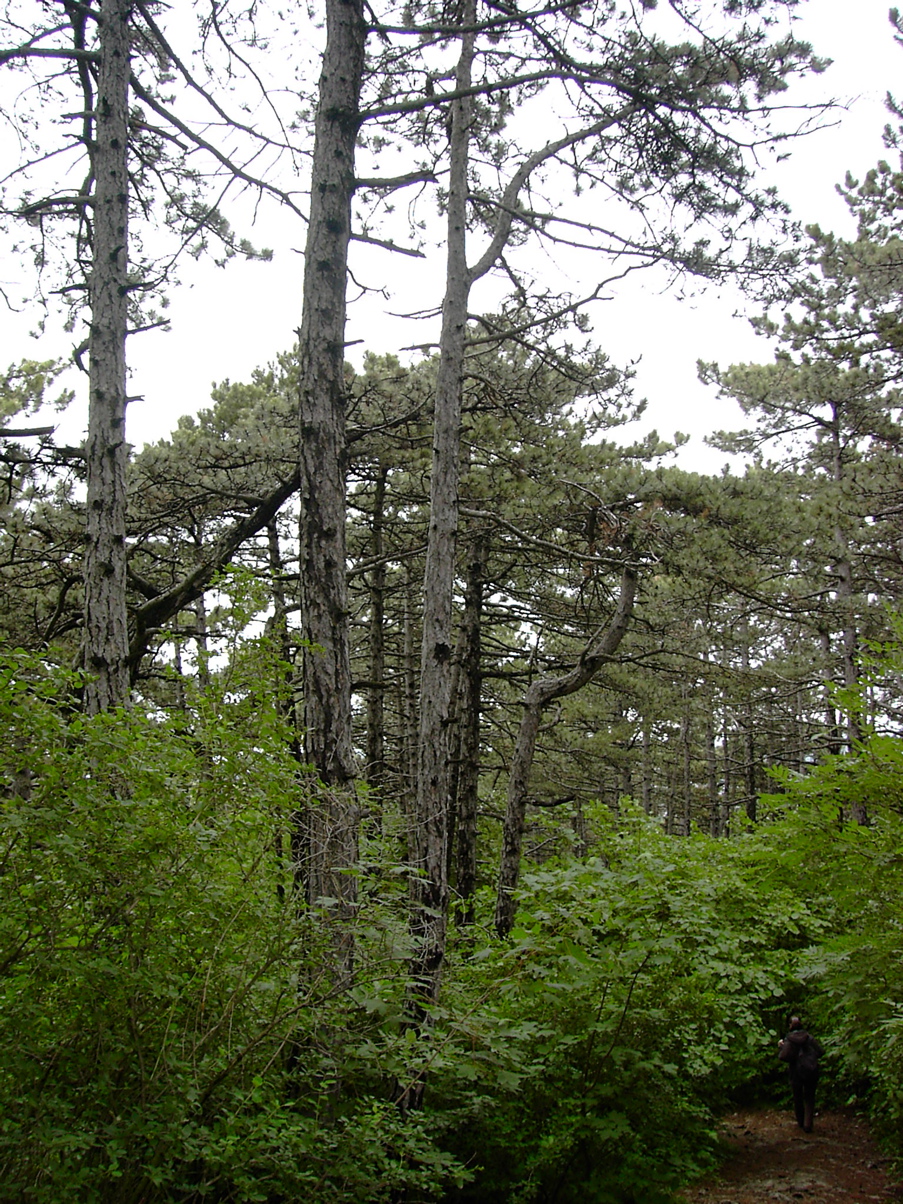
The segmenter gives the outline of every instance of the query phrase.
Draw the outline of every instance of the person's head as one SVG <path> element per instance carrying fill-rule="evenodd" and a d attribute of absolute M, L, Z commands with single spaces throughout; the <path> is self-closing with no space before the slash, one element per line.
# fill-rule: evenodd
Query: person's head
<path fill-rule="evenodd" d="M 797 1016 L 792 1016 L 789 1023 L 789 1027 L 791 1031 L 798 1030 L 802 1028 L 801 1019 Z"/>

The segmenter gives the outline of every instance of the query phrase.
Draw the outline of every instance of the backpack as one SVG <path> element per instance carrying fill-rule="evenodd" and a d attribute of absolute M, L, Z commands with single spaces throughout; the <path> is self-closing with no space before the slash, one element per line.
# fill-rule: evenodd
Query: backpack
<path fill-rule="evenodd" d="M 819 1050 L 810 1036 L 799 1050 L 796 1060 L 796 1066 L 801 1079 L 811 1079 L 817 1075 L 819 1068 Z"/>

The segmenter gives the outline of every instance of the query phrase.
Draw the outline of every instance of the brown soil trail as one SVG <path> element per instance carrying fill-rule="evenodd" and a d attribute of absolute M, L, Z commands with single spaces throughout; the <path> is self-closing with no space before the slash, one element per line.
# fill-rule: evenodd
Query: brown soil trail
<path fill-rule="evenodd" d="M 723 1118 L 720 1135 L 733 1152 L 720 1170 L 682 1192 L 679 1198 L 684 1204 L 791 1204 L 798 1200 L 810 1204 L 861 1204 L 903 1202 L 903 1183 L 891 1177 L 889 1161 L 871 1137 L 865 1120 L 848 1111 L 818 1112 L 812 1134 L 804 1134 L 795 1123 L 792 1112 L 758 1111 L 738 1111 Z"/>

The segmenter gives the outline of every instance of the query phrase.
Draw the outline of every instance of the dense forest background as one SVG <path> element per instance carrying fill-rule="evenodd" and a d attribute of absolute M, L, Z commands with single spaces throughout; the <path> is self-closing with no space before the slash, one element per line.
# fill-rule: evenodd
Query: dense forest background
<path fill-rule="evenodd" d="M 826 1047 L 823 1098 L 866 1107 L 895 1157 L 903 1155 L 903 977 L 899 903 L 903 870 L 901 352 L 903 313 L 899 116 L 891 100 L 886 160 L 843 188 L 856 234 L 795 230 L 755 172 L 755 154 L 791 135 L 781 101 L 791 78 L 824 68 L 806 44 L 776 33 L 781 3 L 599 5 L 417 4 L 396 12 L 327 0 L 317 74 L 304 94 L 286 57 L 287 100 L 265 90 L 269 124 L 248 117 L 256 67 L 304 12 L 215 4 L 188 22 L 198 53 L 179 53 L 159 3 L 49 1 L 5 10 L 0 65 L 19 88 L 3 113 L 23 152 L 3 184 L 3 217 L 14 253 L 34 258 L 39 293 L 67 310 L 88 392 L 88 439 L 64 446 L 52 411 L 76 404 L 64 363 L 18 359 L 0 380 L 0 716 L 0 1198 L 19 1201 L 603 1202 L 662 1201 L 716 1158 L 715 1117 L 733 1100 L 784 1097 L 776 1044 L 790 1011 L 801 1012 Z M 263 255 L 229 227 L 219 203 L 236 182 L 295 211 L 307 227 L 297 344 L 138 453 L 127 445 L 128 340 L 161 322 L 182 254 Z M 677 279 L 741 280 L 762 311 L 756 326 L 778 351 L 757 364 L 699 366 L 713 393 L 740 403 L 747 427 L 711 436 L 730 462 L 718 476 L 687 472 L 655 432 L 628 444 L 619 428 L 642 413 L 630 370 L 587 340 L 584 297 L 552 291 L 529 263 L 529 248 L 596 257 L 607 289 L 622 271 L 665 265 Z M 347 364 L 344 331 L 349 241 L 358 238 L 398 255 L 422 255 L 432 228 L 448 258 L 438 344 Z M 497 311 L 472 313 L 471 288 L 490 273 L 506 285 Z M 391 152 L 403 170 L 364 175 Z M 560 125 L 529 121 L 551 105 Z M 406 206 L 407 246 L 392 224 Z"/>

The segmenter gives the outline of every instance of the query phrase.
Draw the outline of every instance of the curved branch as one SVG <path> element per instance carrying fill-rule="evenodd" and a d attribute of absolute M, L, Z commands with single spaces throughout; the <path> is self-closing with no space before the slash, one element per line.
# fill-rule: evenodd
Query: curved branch
<path fill-rule="evenodd" d="M 234 554 L 243 543 L 267 526 L 283 505 L 300 487 L 300 475 L 298 470 L 268 494 L 252 513 L 236 521 L 214 542 L 196 568 L 173 586 L 151 598 L 135 611 L 136 624 L 130 647 L 130 667 L 133 680 L 136 675 L 138 666 L 147 649 L 147 635 L 149 628 L 160 625 L 188 606 L 204 592 L 217 572 L 227 565 Z"/>
<path fill-rule="evenodd" d="M 530 774 L 543 710 L 553 701 L 582 689 L 613 656 L 625 634 L 633 611 L 637 582 L 637 571 L 631 566 L 625 566 L 622 575 L 619 600 L 611 622 L 601 635 L 585 649 L 575 666 L 563 675 L 538 678 L 528 687 L 524 701 L 524 710 L 510 771 L 507 809 L 503 834 L 503 845 L 497 893 L 495 924 L 498 934 L 503 937 L 511 931 L 515 912 L 514 892 L 518 882 Z"/>

